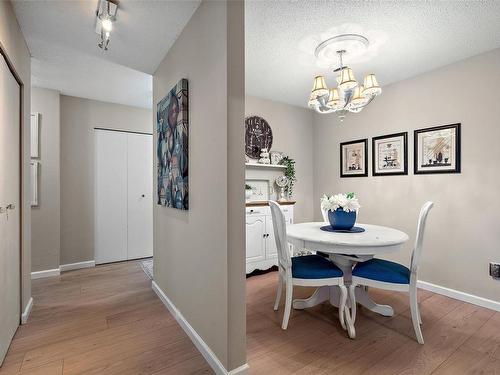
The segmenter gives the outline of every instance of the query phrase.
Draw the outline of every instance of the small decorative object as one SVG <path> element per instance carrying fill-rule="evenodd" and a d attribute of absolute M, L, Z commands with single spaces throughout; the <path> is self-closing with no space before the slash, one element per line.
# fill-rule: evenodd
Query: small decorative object
<path fill-rule="evenodd" d="M 248 179 L 245 183 L 251 186 L 251 195 L 249 199 L 251 201 L 268 201 L 270 198 L 273 191 L 271 187 L 271 181 L 268 179 Z"/>
<path fill-rule="evenodd" d="M 262 148 L 264 149 L 261 149 L 260 158 L 258 162 L 261 164 L 270 164 L 270 159 L 268 150 L 266 148 Z"/>
<path fill-rule="evenodd" d="M 356 221 L 356 214 L 360 206 L 358 201 L 353 192 L 346 194 L 338 194 L 330 196 L 324 195 L 321 199 L 321 209 L 328 211 L 328 215 L 329 221 L 333 230 L 337 230 L 350 231 L 353 227 Z"/>
<path fill-rule="evenodd" d="M 368 162 L 367 158 L 368 146 L 368 140 L 365 139 L 340 143 L 340 177 L 364 177 L 368 176 Z"/>
<path fill-rule="evenodd" d="M 252 186 L 251 186 L 247 184 L 245 184 L 245 197 L 246 201 L 249 201 L 251 199 L 252 195 Z"/>
<path fill-rule="evenodd" d="M 294 184 L 297 180 L 295 174 L 295 160 L 289 157 L 290 156 L 286 156 L 280 161 L 279 165 L 283 165 L 286 167 L 284 173 L 284 174 L 288 179 L 288 183 L 285 188 L 285 192 L 287 196 L 287 197 L 291 197 L 293 193 L 293 190 Z"/>
<path fill-rule="evenodd" d="M 282 152 L 276 151 L 271 151 L 270 154 L 271 164 L 274 165 L 279 165 L 281 160 L 283 159 L 284 155 Z"/>
<path fill-rule="evenodd" d="M 460 133 L 461 123 L 415 130 L 414 135 L 414 174 L 420 174 L 445 173 L 461 173 L 461 168 Z"/>
<path fill-rule="evenodd" d="M 280 196 L 278 200 L 279 201 L 286 201 L 285 193 L 285 189 L 286 187 L 289 183 L 289 179 L 285 175 L 281 175 L 277 177 L 275 181 L 277 186 L 280 188 Z"/>
<path fill-rule="evenodd" d="M 273 136 L 271 128 L 266 120 L 259 116 L 250 116 L 245 119 L 245 154 L 252 159 L 258 159 L 261 151 L 263 148 L 270 150 L 272 146 Z"/>
<path fill-rule="evenodd" d="M 31 206 L 38 206 L 38 182 L 39 166 L 39 162 L 37 161 L 32 161 L 34 160 L 30 161 L 30 175 L 31 197 Z"/>
<path fill-rule="evenodd" d="M 373 176 L 393 175 L 408 175 L 407 156 L 407 132 L 375 137 L 372 140 L 372 172 Z"/>
<path fill-rule="evenodd" d="M 40 114 L 38 113 L 33 113 L 32 115 L 31 113 L 30 126 L 30 134 L 31 140 L 30 138 L 31 146 L 31 158 L 39 158 L 39 122 Z"/>
<path fill-rule="evenodd" d="M 188 180 L 188 138 L 189 134 L 188 103 L 188 79 L 182 79 L 171 90 L 157 105 L 157 188 L 158 193 L 157 204 L 165 206 L 185 210 L 189 209 L 188 198 L 189 187 Z"/>

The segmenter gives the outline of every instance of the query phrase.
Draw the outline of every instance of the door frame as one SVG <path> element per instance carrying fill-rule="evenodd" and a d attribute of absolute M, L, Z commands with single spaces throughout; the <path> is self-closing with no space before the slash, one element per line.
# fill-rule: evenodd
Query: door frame
<path fill-rule="evenodd" d="M 20 178 L 19 185 L 19 223 L 20 227 L 19 250 L 19 264 L 20 278 L 19 282 L 20 288 L 19 315 L 19 324 L 22 324 L 22 316 L 24 308 L 23 303 L 24 286 L 23 277 L 23 267 L 25 262 L 23 249 L 24 245 L 23 237 L 24 233 L 24 228 L 23 224 L 25 219 L 23 214 L 25 201 L 23 196 L 24 182 L 24 167 L 23 163 L 24 147 L 23 136 L 24 138 L 24 100 L 23 102 L 24 94 L 24 84 L 16 70 L 13 63 L 9 57 L 6 50 L 0 41 L 0 54 L 6 63 L 9 70 L 16 81 L 19 85 L 19 155 L 19 174 Z"/>

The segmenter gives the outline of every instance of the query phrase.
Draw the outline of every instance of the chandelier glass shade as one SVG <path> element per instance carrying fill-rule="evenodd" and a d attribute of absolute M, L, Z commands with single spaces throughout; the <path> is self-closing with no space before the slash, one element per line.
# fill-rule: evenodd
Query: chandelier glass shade
<path fill-rule="evenodd" d="M 377 96 L 381 94 L 382 90 L 376 78 L 375 74 L 368 74 L 364 77 L 363 84 L 360 84 L 356 81 L 353 70 L 349 67 L 343 65 L 342 56 L 346 51 L 340 49 L 337 53 L 340 61 L 340 67 L 333 71 L 338 73 L 336 79 L 337 87 L 328 89 L 326 82 L 325 77 L 320 75 L 315 77 L 308 103 L 310 108 L 320 113 L 328 113 L 337 112 L 341 120 L 344 118 L 347 112 L 358 113 L 372 101 Z"/>

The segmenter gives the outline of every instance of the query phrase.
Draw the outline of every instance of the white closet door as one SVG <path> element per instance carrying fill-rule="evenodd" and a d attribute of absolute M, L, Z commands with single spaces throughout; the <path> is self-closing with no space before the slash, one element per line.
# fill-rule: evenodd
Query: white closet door
<path fill-rule="evenodd" d="M 3 57 L 0 55 L 0 352 L 0 366 L 12 340 L 20 321 L 20 213 L 22 209 L 20 199 L 20 145 L 19 141 L 20 127 L 20 87 L 10 71 Z"/>
<path fill-rule="evenodd" d="M 153 204 L 152 193 L 153 168 L 152 153 L 152 135 L 128 133 L 128 138 L 128 259 L 144 258 L 153 256 Z"/>
<path fill-rule="evenodd" d="M 127 260 L 127 133 L 95 129 L 95 175 L 96 179 L 95 200 L 95 260 L 98 264 L 103 263 Z"/>

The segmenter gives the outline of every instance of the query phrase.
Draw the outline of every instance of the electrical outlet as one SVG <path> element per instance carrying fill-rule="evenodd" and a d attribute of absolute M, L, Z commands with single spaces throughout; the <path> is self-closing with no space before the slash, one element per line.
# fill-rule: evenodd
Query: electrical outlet
<path fill-rule="evenodd" d="M 496 279 L 500 279 L 500 263 L 490 262 L 489 271 L 489 273 L 491 277 Z"/>

